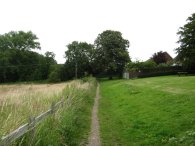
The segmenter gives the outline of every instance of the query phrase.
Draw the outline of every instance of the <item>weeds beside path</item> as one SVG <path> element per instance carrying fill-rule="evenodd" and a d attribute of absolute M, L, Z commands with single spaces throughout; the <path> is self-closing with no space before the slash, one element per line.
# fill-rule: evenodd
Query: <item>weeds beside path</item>
<path fill-rule="evenodd" d="M 100 142 L 99 131 L 99 125 L 98 112 L 99 98 L 100 98 L 99 93 L 99 84 L 98 84 L 96 92 L 96 96 L 93 108 L 92 115 L 92 120 L 91 131 L 89 139 L 89 144 L 86 146 L 100 146 Z"/>

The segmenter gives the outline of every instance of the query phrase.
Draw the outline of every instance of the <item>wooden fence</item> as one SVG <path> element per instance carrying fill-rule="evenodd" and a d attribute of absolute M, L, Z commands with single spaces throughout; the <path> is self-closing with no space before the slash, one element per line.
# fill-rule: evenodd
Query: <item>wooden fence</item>
<path fill-rule="evenodd" d="M 54 101 L 51 105 L 50 109 L 47 111 L 43 113 L 36 117 L 31 117 L 29 118 L 29 122 L 21 126 L 20 127 L 9 134 L 5 136 L 3 136 L 0 140 L 0 146 L 7 146 L 9 145 L 17 139 L 29 131 L 34 129 L 38 123 L 40 123 L 42 121 L 48 116 L 55 113 L 57 108 L 59 108 L 61 105 L 63 108 L 64 102 L 64 97 L 62 97 L 62 99 L 58 102 L 55 104 Z"/>

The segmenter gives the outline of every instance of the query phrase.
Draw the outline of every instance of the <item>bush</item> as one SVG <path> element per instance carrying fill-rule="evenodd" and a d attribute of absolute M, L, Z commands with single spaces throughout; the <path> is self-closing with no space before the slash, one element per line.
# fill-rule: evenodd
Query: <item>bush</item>
<path fill-rule="evenodd" d="M 153 68 L 157 67 L 157 64 L 153 61 L 151 60 L 147 60 L 149 61 L 142 62 L 138 61 L 134 62 L 129 62 L 126 67 L 126 70 L 131 71 L 139 71 L 140 70 L 149 68 Z"/>
<path fill-rule="evenodd" d="M 63 81 L 63 72 L 64 68 L 63 65 L 57 64 L 59 65 L 55 65 L 51 66 L 49 75 L 48 79 L 48 83 L 49 82 L 53 83 Z"/>
<path fill-rule="evenodd" d="M 52 71 L 49 75 L 48 81 L 51 82 L 60 82 L 61 80 L 59 75 L 59 71 L 58 73 L 55 69 L 54 71 Z"/>

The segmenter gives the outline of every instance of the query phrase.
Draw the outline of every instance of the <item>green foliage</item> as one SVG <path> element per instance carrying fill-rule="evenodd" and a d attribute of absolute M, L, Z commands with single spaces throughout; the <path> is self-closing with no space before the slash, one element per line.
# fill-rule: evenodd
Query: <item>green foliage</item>
<path fill-rule="evenodd" d="M 101 95 L 99 112 L 100 122 L 100 133 L 103 146 L 112 145 L 122 145 L 126 146 L 130 145 L 137 146 L 141 145 L 148 146 L 156 145 L 159 146 L 187 146 L 195 144 L 194 137 L 195 121 L 194 117 L 195 113 L 194 107 L 195 101 L 195 92 L 194 87 L 195 77 L 193 76 L 187 77 L 168 76 L 164 77 L 159 77 L 130 80 L 123 80 L 105 81 L 101 82 L 100 87 Z"/>
<path fill-rule="evenodd" d="M 85 72 L 92 73 L 92 63 L 94 50 L 93 45 L 89 44 L 85 42 L 80 42 L 74 41 L 66 47 L 68 47 L 68 49 L 65 53 L 65 58 L 67 59 L 65 65 L 65 66 L 69 66 L 68 67 L 70 74 L 75 75 L 75 77 L 81 77 L 83 76 Z"/>
<path fill-rule="evenodd" d="M 14 32 L 13 31 L 3 35 L 0 35 L 0 82 L 7 82 L 22 81 L 43 80 L 47 79 L 48 78 L 49 70 L 51 64 L 56 64 L 56 62 L 54 58 L 55 54 L 51 52 L 46 52 L 46 56 L 41 55 L 35 52 L 31 51 L 33 49 L 40 49 L 40 45 L 37 41 L 38 38 L 31 32 L 22 32 L 24 31 Z"/>
<path fill-rule="evenodd" d="M 127 49 L 129 46 L 129 41 L 124 39 L 122 36 L 121 32 L 117 31 L 107 30 L 98 35 L 98 36 L 95 41 L 95 56 L 96 64 L 95 64 L 98 71 L 99 72 L 103 72 L 107 73 L 110 77 L 111 78 L 114 73 L 122 74 L 123 71 L 126 63 L 130 61 L 130 58 Z"/>
<path fill-rule="evenodd" d="M 157 65 L 154 61 L 150 60 L 143 62 L 138 61 L 134 62 L 129 62 L 126 66 L 126 71 L 128 71 L 130 76 L 130 78 L 143 77 L 161 76 L 169 75 L 173 75 L 177 74 L 177 72 L 181 71 L 184 69 L 180 66 L 171 66 L 171 64 L 167 63 L 161 63 Z"/>
<path fill-rule="evenodd" d="M 165 67 L 163 68 L 168 67 L 171 65 L 164 63 L 162 63 L 157 66 L 160 68 L 162 68 Z"/>
<path fill-rule="evenodd" d="M 186 131 L 185 133 L 178 137 L 172 137 L 167 140 L 165 140 L 163 141 L 171 144 L 169 145 L 176 145 L 174 146 L 181 145 L 193 145 L 195 142 L 195 131 L 191 130 L 192 131 Z"/>
<path fill-rule="evenodd" d="M 126 66 L 126 70 L 131 71 L 139 71 L 143 69 L 153 68 L 157 67 L 157 65 L 154 61 L 150 60 L 143 62 L 138 61 L 134 62 L 129 62 Z"/>
<path fill-rule="evenodd" d="M 52 71 L 49 75 L 48 81 L 53 83 L 58 82 L 62 81 L 61 80 L 58 72 L 56 71 L 58 70 L 53 70 L 55 71 Z"/>
<path fill-rule="evenodd" d="M 50 83 L 54 82 L 52 83 L 63 81 L 63 74 L 64 66 L 59 64 L 57 65 L 58 64 L 51 66 L 50 69 L 50 73 L 48 78 L 48 82 L 52 82 Z"/>
<path fill-rule="evenodd" d="M 77 97 L 73 97 L 71 106 L 64 112 L 63 111 L 64 116 L 61 117 L 61 124 L 60 131 L 63 136 L 63 140 L 64 144 L 72 146 L 82 145 L 86 145 L 86 143 L 87 143 L 90 129 L 91 117 L 91 111 L 96 91 L 96 80 L 93 78 L 88 78 L 88 83 L 90 83 L 90 85 L 88 89 L 86 90 L 85 88 L 84 90 L 80 89 L 79 90 L 71 89 L 73 87 L 70 87 L 71 92 L 74 92 Z"/>
<path fill-rule="evenodd" d="M 55 54 L 52 52 L 47 51 L 45 54 L 45 59 L 46 57 L 47 64 L 56 64 L 57 63 L 55 59 Z"/>
<path fill-rule="evenodd" d="M 179 39 L 178 43 L 180 44 L 180 47 L 177 48 L 176 51 L 178 54 L 177 59 L 185 66 L 189 68 L 192 68 L 190 67 L 195 66 L 195 34 L 195 14 L 194 12 L 187 20 L 187 24 L 185 24 L 182 28 L 181 26 L 177 34 L 180 36 Z"/>
<path fill-rule="evenodd" d="M 12 49 L 16 49 L 24 51 L 25 50 L 38 49 L 42 48 L 40 47 L 40 43 L 36 41 L 38 39 L 37 36 L 30 31 L 26 32 L 22 31 L 12 31 L 3 35 L 0 35 L 0 50 L 3 51 L 1 50 Z"/>

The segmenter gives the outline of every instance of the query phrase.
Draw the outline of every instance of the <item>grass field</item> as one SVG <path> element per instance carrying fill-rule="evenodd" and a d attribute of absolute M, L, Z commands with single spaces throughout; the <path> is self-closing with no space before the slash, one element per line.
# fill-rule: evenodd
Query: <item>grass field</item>
<path fill-rule="evenodd" d="M 195 145 L 195 77 L 193 76 L 184 77 L 172 76 L 166 76 L 162 77 L 156 77 L 139 79 L 129 80 L 124 80 L 102 81 L 100 85 L 101 95 L 99 112 L 100 122 L 100 128 L 102 145 L 109 146 L 158 146 L 163 145 L 174 146 L 188 146 Z"/>
<path fill-rule="evenodd" d="M 0 113 L 0 124 L 1 122 L 0 136 L 5 135 L 17 128 L 22 124 L 27 122 L 29 116 L 36 116 L 50 108 L 52 101 L 58 101 L 62 95 L 62 90 L 69 84 L 67 83 L 62 83 L 60 84 L 22 84 L 4 85 L 0 85 L 0 108 L 1 106 Z"/>
<path fill-rule="evenodd" d="M 38 146 L 47 145 L 51 145 L 55 146 L 62 145 L 85 145 L 87 141 L 88 135 L 90 130 L 91 116 L 91 111 L 95 95 L 96 87 L 96 80 L 93 78 L 87 78 L 83 80 L 77 80 L 69 82 L 57 84 L 18 84 L 0 85 L 0 137 L 9 133 L 28 121 L 29 116 L 35 116 L 39 115 L 43 112 L 47 111 L 50 107 L 52 102 L 58 102 L 62 96 L 70 98 L 66 99 L 64 107 L 59 109 L 55 114 L 55 116 L 50 116 L 40 124 L 37 126 L 34 140 L 32 141 L 31 135 L 27 134 L 13 144 L 14 145 L 34 145 Z"/>

